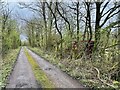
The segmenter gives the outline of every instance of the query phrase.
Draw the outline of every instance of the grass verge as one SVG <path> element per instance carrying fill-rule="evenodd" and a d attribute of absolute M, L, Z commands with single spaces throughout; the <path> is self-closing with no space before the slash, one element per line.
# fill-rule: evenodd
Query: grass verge
<path fill-rule="evenodd" d="M 46 74 L 42 71 L 37 63 L 33 58 L 31 55 L 30 57 L 30 55 L 27 50 L 28 49 L 25 49 L 25 53 L 30 64 L 31 64 L 33 72 L 37 81 L 42 87 L 43 88 L 54 88 L 54 84 L 49 80 Z"/>
<path fill-rule="evenodd" d="M 39 48 L 35 47 L 33 48 L 29 47 L 30 51 L 31 50 L 42 57 L 43 58 L 49 62 L 60 68 L 60 69 L 68 74 L 68 75 L 77 80 L 84 86 L 86 87 L 103 88 L 120 88 L 120 82 L 116 81 L 112 81 L 111 79 L 111 82 L 110 82 L 106 80 L 103 79 L 108 79 L 108 77 L 103 75 L 109 75 L 111 68 L 114 64 L 109 60 L 110 61 L 106 60 L 102 61 L 97 60 L 97 59 L 93 61 L 89 60 L 83 60 L 79 59 L 75 60 L 71 59 L 62 59 L 54 58 L 54 54 L 51 52 L 52 53 L 47 53 Z M 102 77 L 97 77 L 100 76 Z M 98 71 L 99 69 L 99 73 Z"/>
<path fill-rule="evenodd" d="M 1 63 L 0 68 L 0 74 L 1 72 L 0 77 L 0 88 L 4 88 L 7 84 L 7 82 L 12 71 L 15 65 L 15 63 L 17 60 L 17 58 L 19 54 L 20 48 L 16 49 L 13 49 L 8 51 L 8 53 L 4 56 L 6 57 L 3 57 L 0 63 Z"/>

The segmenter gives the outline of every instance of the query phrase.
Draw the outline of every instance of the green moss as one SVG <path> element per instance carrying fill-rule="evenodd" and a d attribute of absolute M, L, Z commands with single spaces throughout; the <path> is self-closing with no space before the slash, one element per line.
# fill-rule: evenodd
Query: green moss
<path fill-rule="evenodd" d="M 32 69 L 34 73 L 35 77 L 37 81 L 42 87 L 43 88 L 54 88 L 54 85 L 53 84 L 49 79 L 46 74 L 42 71 L 37 63 L 33 58 L 33 56 L 32 58 L 26 49 L 25 48 L 25 53 L 28 59 L 28 60 L 32 67 Z"/>

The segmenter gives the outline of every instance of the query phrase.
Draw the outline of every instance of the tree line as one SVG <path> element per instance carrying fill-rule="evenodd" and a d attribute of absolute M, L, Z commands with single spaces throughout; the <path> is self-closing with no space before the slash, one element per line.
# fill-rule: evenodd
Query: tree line
<path fill-rule="evenodd" d="M 60 2 L 49 2 L 43 1 L 45 2 L 35 2 L 33 6 L 28 4 L 28 5 L 24 3 L 20 3 L 21 7 L 28 8 L 33 11 L 37 13 L 38 17 L 34 17 L 34 18 L 28 21 L 26 19 L 22 19 L 27 22 L 26 28 L 27 27 L 29 41 L 30 45 L 34 47 L 35 46 L 44 47 L 44 49 L 49 50 L 51 50 L 51 48 L 57 47 L 58 50 L 61 55 L 60 56 L 62 57 L 63 50 L 61 49 L 71 49 L 69 52 L 72 54 L 72 42 L 74 41 L 78 42 L 77 49 L 81 40 L 86 41 L 84 40 L 88 41 L 88 43 L 93 40 L 95 43 L 94 47 L 95 49 L 93 50 L 98 51 L 99 46 L 105 49 L 108 45 L 107 43 L 105 44 L 104 42 L 104 46 L 100 46 L 101 42 L 102 34 L 103 33 L 107 35 L 106 39 L 109 40 L 109 36 L 113 37 L 111 36 L 111 32 L 112 34 L 117 33 L 117 27 L 114 27 L 115 26 L 119 23 L 119 19 L 115 18 L 118 14 L 120 12 L 118 9 L 120 6 L 118 3 L 112 3 L 112 6 L 110 2 L 73 2 L 69 4 L 68 3 Z M 108 6 L 111 6 L 111 8 L 108 8 Z M 112 29 L 114 28 L 114 31 L 112 32 Z M 114 19 L 114 22 L 111 20 Z M 66 47 L 66 48 L 64 47 L 65 45 Z"/>
<path fill-rule="evenodd" d="M 9 5 L 1 1 L 0 2 L 0 28 L 1 26 L 0 30 L 1 36 L 2 50 L 1 52 L 3 57 L 5 56 L 7 52 L 11 49 L 15 49 L 19 47 L 21 42 L 20 39 L 20 35 L 18 25 L 16 20 L 12 19 L 11 15 L 12 13 L 12 9 L 11 11 L 8 7 Z"/>
<path fill-rule="evenodd" d="M 52 52 L 55 57 L 62 59 L 67 58 L 74 59 L 78 59 L 82 58 L 88 60 L 102 60 L 110 60 L 113 62 L 118 62 L 120 63 L 119 57 L 120 43 L 119 25 L 120 21 L 119 17 L 120 9 L 120 4 L 117 2 L 106 1 L 106 0 L 99 2 L 84 2 L 86 1 L 80 2 L 79 1 L 73 2 L 71 1 L 70 3 L 55 1 L 54 2 L 51 0 L 50 2 L 44 1 L 45 2 L 39 1 L 35 2 L 31 4 L 29 3 L 19 3 L 20 8 L 26 8 L 34 12 L 35 13 L 34 17 L 29 20 L 22 18 L 21 19 L 26 22 L 25 31 L 27 35 L 28 39 L 29 45 L 33 47 L 38 47 L 44 51 L 50 53 Z M 119 67 L 118 65 L 117 73 L 113 75 L 113 78 L 120 79 L 118 76 L 119 76 Z M 88 51 L 91 50 L 93 51 Z"/>

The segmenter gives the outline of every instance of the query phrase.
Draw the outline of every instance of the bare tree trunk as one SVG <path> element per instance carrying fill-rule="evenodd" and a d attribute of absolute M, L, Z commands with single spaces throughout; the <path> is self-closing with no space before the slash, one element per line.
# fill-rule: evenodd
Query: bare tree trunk
<path fill-rule="evenodd" d="M 64 20 L 68 25 L 69 29 L 69 35 L 71 39 L 70 46 L 71 49 L 72 47 L 72 34 L 71 27 L 70 23 L 67 18 L 63 15 L 62 14 L 59 10 L 58 6 L 58 2 L 56 2 L 56 8 L 58 12 L 58 13 Z M 70 53 L 71 59 L 72 57 L 72 48 Z M 63 12 L 64 14 L 64 9 Z M 62 44 L 62 41 L 61 42 Z M 62 47 L 61 46 L 61 48 L 62 48 Z"/>
<path fill-rule="evenodd" d="M 34 28 L 31 24 L 32 28 L 31 26 L 32 34 L 32 47 L 36 46 L 35 45 L 35 41 L 33 40 L 35 40 L 34 35 Z"/>
<path fill-rule="evenodd" d="M 118 25 L 118 51 L 120 51 L 120 22 Z M 120 76 L 119 78 L 120 74 L 120 53 L 118 56 L 118 63 L 119 61 L 118 68 L 119 72 L 118 73 L 118 81 L 120 81 Z M 120 20 L 120 12 L 118 15 L 118 19 Z M 120 6 L 119 8 L 120 11 Z M 120 1 L 119 4 L 120 5 Z"/>
<path fill-rule="evenodd" d="M 51 50 L 52 49 L 51 38 L 52 33 L 51 29 L 52 31 L 53 21 L 53 17 L 51 11 L 49 9 L 48 14 L 48 21 L 49 19 L 48 24 L 48 42 L 47 40 L 48 44 L 47 46 L 49 47 L 47 48 Z M 50 2 L 50 6 L 52 9 L 52 2 Z"/>
<path fill-rule="evenodd" d="M 47 49 L 47 44 L 48 46 L 47 39 L 48 39 L 47 36 L 47 27 L 46 14 L 46 10 L 45 3 L 46 1 L 40 3 L 42 3 L 43 16 L 44 22 L 45 33 L 46 31 L 45 35 L 46 39 L 45 37 L 46 45 L 45 44 L 46 47 L 46 51 Z"/>
<path fill-rule="evenodd" d="M 55 20 L 55 26 L 57 30 L 58 34 L 59 33 L 61 41 L 60 40 L 61 45 L 60 48 L 61 46 L 60 51 L 60 57 L 62 60 L 62 47 L 63 49 L 62 42 L 62 34 L 58 27 L 57 22 L 57 18 L 55 14 L 48 3 L 46 2 L 47 5 L 53 16 Z"/>
<path fill-rule="evenodd" d="M 77 3 L 77 9 L 76 7 L 77 11 L 77 41 L 79 44 L 79 0 Z"/>
<path fill-rule="evenodd" d="M 100 23 L 101 17 L 100 8 L 102 3 L 100 2 L 96 2 L 96 16 L 95 29 L 95 50 L 96 50 L 100 40 Z"/>
<path fill-rule="evenodd" d="M 86 6 L 87 6 L 87 17 L 86 17 L 86 23 L 85 24 L 87 25 L 85 26 L 84 39 L 87 31 L 87 40 L 88 41 L 87 44 L 85 46 L 84 50 L 87 56 L 88 51 L 87 50 L 88 49 L 88 46 L 91 40 L 92 40 L 91 13 L 90 13 L 92 11 L 90 10 L 90 5 L 92 4 L 90 2 L 86 2 Z M 83 40 L 85 40 L 83 39 Z"/>

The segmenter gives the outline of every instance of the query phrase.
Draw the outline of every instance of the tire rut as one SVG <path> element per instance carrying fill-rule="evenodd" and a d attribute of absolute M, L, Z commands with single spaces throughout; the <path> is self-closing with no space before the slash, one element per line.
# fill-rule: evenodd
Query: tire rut
<path fill-rule="evenodd" d="M 8 83 L 6 87 L 7 88 L 39 88 L 39 85 L 37 83 L 33 73 L 30 65 L 28 61 L 26 56 L 25 55 L 24 50 L 25 49 L 21 48 L 20 53 L 16 62 L 16 64 L 11 75 L 10 76 L 9 81 L 8 79 Z"/>
<path fill-rule="evenodd" d="M 31 50 L 27 49 L 30 55 L 36 60 L 40 67 L 47 75 L 49 79 L 53 82 L 57 89 L 58 88 L 84 88 L 82 85 L 75 80 L 73 79 L 69 76 L 63 72 L 58 68 L 53 65 L 42 58 L 33 52 Z"/>

